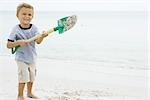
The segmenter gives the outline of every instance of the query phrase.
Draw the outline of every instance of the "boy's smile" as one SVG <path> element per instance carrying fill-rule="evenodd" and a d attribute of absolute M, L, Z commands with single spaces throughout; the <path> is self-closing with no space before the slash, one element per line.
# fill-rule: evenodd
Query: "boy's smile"
<path fill-rule="evenodd" d="M 17 16 L 19 20 L 22 27 L 24 28 L 28 28 L 33 17 L 33 10 L 32 9 L 23 7 L 24 8 L 21 8 Z"/>

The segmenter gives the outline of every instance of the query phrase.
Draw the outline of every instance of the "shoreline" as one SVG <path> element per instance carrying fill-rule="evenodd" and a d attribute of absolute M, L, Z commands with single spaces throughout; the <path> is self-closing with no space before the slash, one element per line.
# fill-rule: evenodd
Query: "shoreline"
<path fill-rule="evenodd" d="M 148 100 L 147 95 L 148 97 L 147 86 L 147 78 L 149 78 L 144 75 L 138 73 L 141 71 L 134 71 L 132 72 L 137 72 L 133 74 L 129 73 L 127 73 L 121 69 L 113 70 L 108 68 L 104 68 L 102 67 L 98 70 L 93 68 L 97 68 L 97 66 L 77 63 L 73 62 L 66 62 L 58 60 L 43 59 L 39 58 L 41 59 L 37 59 L 37 67 L 38 71 L 36 79 L 34 88 L 35 94 L 38 94 L 42 99 L 40 100 L 50 100 L 50 98 L 53 100 L 60 100 L 57 98 L 67 98 L 72 100 L 77 100 L 77 98 L 83 100 Z M 0 56 L 0 65 L 3 65 L 0 67 L 1 71 L 1 78 L 0 83 L 2 87 L 0 87 L 0 99 L 5 100 L 11 100 L 8 98 L 16 98 L 17 90 L 17 67 L 15 63 L 15 61 L 13 57 L 4 56 Z M 95 70 L 99 71 L 96 74 Z"/>

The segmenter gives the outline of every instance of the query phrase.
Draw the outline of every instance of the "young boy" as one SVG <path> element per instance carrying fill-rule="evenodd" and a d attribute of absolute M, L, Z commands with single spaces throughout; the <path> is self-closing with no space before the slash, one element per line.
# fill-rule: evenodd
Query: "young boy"
<path fill-rule="evenodd" d="M 37 98 L 33 93 L 32 95 L 32 89 L 33 83 L 35 79 L 36 71 L 35 61 L 36 57 L 37 53 L 36 55 L 35 43 L 40 44 L 42 41 L 47 35 L 47 33 L 45 32 L 42 33 L 41 37 L 37 38 L 36 40 L 29 43 L 26 43 L 24 40 L 31 38 L 36 35 L 39 34 L 37 27 L 33 24 L 30 23 L 33 17 L 34 12 L 34 8 L 29 4 L 25 3 L 23 3 L 19 5 L 18 4 L 17 11 L 16 15 L 20 23 L 14 27 L 8 39 L 7 46 L 8 48 L 12 48 L 18 46 L 19 44 L 20 48 L 16 51 L 15 59 L 18 67 L 18 100 L 24 100 L 23 93 L 26 82 L 27 84 L 27 96 L 30 98 L 38 99 Z"/>

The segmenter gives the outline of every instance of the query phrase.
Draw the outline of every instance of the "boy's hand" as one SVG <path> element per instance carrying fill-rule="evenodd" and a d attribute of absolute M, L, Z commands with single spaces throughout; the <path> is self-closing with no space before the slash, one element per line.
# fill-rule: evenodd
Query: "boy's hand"
<path fill-rule="evenodd" d="M 48 36 L 48 32 L 43 31 L 37 39 L 35 40 L 37 44 L 40 44 L 43 40 L 44 38 Z"/>
<path fill-rule="evenodd" d="M 48 32 L 43 31 L 41 36 L 44 38 L 48 36 Z"/>

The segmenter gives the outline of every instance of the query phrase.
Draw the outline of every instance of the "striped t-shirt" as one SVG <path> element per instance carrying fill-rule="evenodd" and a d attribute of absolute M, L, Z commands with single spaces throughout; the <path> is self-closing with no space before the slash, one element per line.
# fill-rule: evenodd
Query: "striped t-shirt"
<path fill-rule="evenodd" d="M 8 41 L 15 41 L 24 39 L 28 39 L 33 37 L 38 34 L 39 34 L 37 27 L 33 24 L 32 25 L 31 23 L 29 28 L 22 28 L 20 24 L 19 24 L 15 26 L 11 32 L 9 36 Z M 16 52 L 16 54 L 15 59 L 21 61 L 22 61 L 26 63 L 35 63 L 36 57 L 37 55 L 35 45 L 35 41 L 31 41 L 33 42 L 27 43 L 28 44 L 19 48 L 18 49 Z"/>

